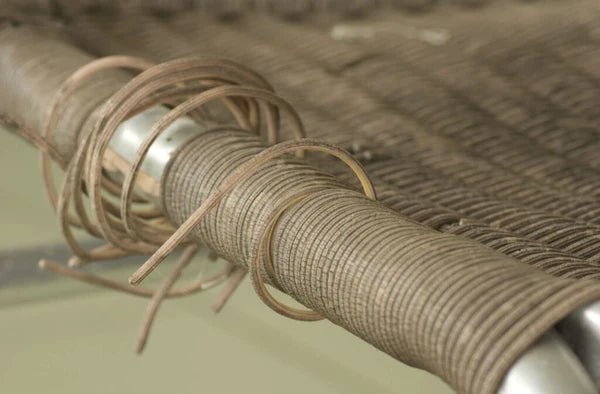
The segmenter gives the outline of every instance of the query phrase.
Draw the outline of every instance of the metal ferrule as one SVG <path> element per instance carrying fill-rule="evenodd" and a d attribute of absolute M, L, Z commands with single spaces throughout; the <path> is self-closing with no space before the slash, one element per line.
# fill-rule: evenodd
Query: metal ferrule
<path fill-rule="evenodd" d="M 598 392 L 593 382 L 580 361 L 560 335 L 554 330 L 550 330 L 540 338 L 516 361 L 508 372 L 497 394 L 557 394 L 562 393 L 597 394 Z"/>
<path fill-rule="evenodd" d="M 142 163 L 136 182 L 136 191 L 140 192 L 160 207 L 160 183 L 167 166 L 175 150 L 191 139 L 205 131 L 205 127 L 188 117 L 180 117 L 171 124 L 154 142 L 149 149 Z M 163 106 L 156 106 L 128 119 L 119 126 L 111 139 L 105 156 L 104 165 L 114 180 L 122 181 L 136 155 L 139 148 L 155 124 L 168 113 L 169 109 Z"/>
<path fill-rule="evenodd" d="M 594 381 L 596 386 L 600 388 L 600 301 L 598 301 L 580 308 L 573 312 L 557 325 L 557 329 L 584 365 L 586 369 Z"/>

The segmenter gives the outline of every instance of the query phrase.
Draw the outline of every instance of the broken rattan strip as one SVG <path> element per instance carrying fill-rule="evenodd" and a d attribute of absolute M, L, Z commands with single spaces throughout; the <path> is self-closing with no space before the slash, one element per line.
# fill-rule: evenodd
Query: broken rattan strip
<path fill-rule="evenodd" d="M 50 270 L 58 274 L 69 277 L 96 286 L 106 288 L 133 295 L 138 296 L 151 298 L 155 293 L 155 289 L 148 289 L 140 287 L 134 287 L 127 284 L 114 281 L 80 270 L 73 269 L 49 260 L 44 259 L 40 261 L 40 268 Z M 221 283 L 228 277 L 233 269 L 233 265 L 228 263 L 228 269 L 209 278 L 178 289 L 171 289 L 166 295 L 166 297 L 180 297 L 192 295 L 196 293 L 204 291 Z"/>

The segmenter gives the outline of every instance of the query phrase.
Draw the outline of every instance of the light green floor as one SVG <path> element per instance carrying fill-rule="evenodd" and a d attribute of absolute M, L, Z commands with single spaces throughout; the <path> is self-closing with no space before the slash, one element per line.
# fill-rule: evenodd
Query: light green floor
<path fill-rule="evenodd" d="M 450 389 L 437 378 L 399 363 L 329 322 L 301 323 L 281 318 L 261 304 L 246 282 L 220 315 L 214 315 L 208 308 L 216 292 L 165 303 L 160 311 L 145 354 L 141 357 L 134 355 L 135 338 L 147 301 L 59 279 L 24 286 L 0 288 L 0 393 L 87 393 L 260 393 L 451 393 Z M 36 152 L 16 137 L 0 129 L 0 250 L 60 241 L 55 220 L 42 192 Z M 131 270 L 122 269 L 111 273 L 113 277 L 125 279 Z"/>

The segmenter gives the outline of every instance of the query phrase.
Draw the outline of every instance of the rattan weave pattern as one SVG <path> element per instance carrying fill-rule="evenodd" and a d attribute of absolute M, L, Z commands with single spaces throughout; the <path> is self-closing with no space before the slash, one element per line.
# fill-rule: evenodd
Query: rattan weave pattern
<path fill-rule="evenodd" d="M 600 296 L 600 208 L 600 163 L 597 157 L 600 135 L 596 120 L 600 101 L 599 46 L 596 18 L 600 9 L 592 0 L 574 0 L 576 6 L 553 3 L 539 9 L 545 19 L 538 19 L 531 6 L 514 3 L 494 5 L 469 14 L 445 4 L 425 18 L 397 12 L 374 12 L 359 21 L 315 15 L 299 23 L 252 11 L 228 22 L 201 11 L 168 14 L 144 13 L 103 14 L 107 11 L 90 8 L 65 19 L 65 25 L 40 40 L 39 32 L 24 26 L 5 26 L 0 32 L 0 88 L 8 94 L 0 102 L 1 115 L 31 133 L 39 133 L 55 92 L 68 76 L 95 56 L 122 54 L 142 56 L 158 62 L 189 55 L 229 57 L 257 69 L 299 110 L 311 135 L 353 149 L 373 178 L 381 204 L 370 200 L 351 188 L 352 178 L 327 159 L 312 161 L 336 176 L 289 157 L 265 164 L 240 184 L 194 230 L 194 236 L 231 261 L 247 268 L 257 256 L 257 238 L 268 225 L 274 208 L 296 193 L 311 194 L 286 210 L 277 223 L 272 242 L 273 272 L 262 272 L 267 281 L 397 359 L 437 374 L 462 393 L 494 393 L 507 369 L 536 338 L 572 310 Z M 163 209 L 174 224 L 182 224 L 227 175 L 266 148 L 258 138 L 234 131 L 202 135 L 179 150 L 163 179 Z M 108 72 L 92 80 L 70 98 L 58 122 L 60 132 L 49 143 L 66 160 L 98 114 L 93 111 L 130 79 L 128 73 Z M 335 27 L 358 28 L 359 36 L 343 41 L 331 35 Z M 516 10 L 522 12 L 516 18 L 501 18 Z M 93 54 L 76 51 L 68 40 Z"/>

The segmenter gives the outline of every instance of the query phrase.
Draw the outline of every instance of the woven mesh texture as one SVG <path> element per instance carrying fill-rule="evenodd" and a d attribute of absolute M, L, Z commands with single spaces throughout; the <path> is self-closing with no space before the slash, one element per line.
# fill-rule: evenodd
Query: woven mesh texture
<path fill-rule="evenodd" d="M 351 149 L 373 178 L 380 202 L 370 201 L 354 189 L 354 181 L 338 163 L 318 157 L 307 163 L 284 158 L 264 166 L 241 184 L 194 230 L 195 236 L 234 263 L 247 266 L 256 256 L 254 246 L 274 207 L 294 193 L 319 190 L 283 213 L 273 237 L 274 273 L 264 273 L 270 283 L 399 360 L 437 374 L 461 393 L 494 393 L 510 365 L 541 334 L 575 308 L 600 296 L 600 176 L 598 115 L 600 111 L 600 7 L 595 0 L 538 3 L 498 2 L 472 12 L 444 2 L 425 15 L 374 9 L 355 20 L 342 13 L 313 13 L 298 21 L 250 9 L 227 21 L 203 10 L 157 14 L 156 10 L 112 12 L 90 7 L 65 20 L 64 26 L 7 26 L 0 31 L 0 88 L 8 94 L 0 100 L 2 117 L 36 134 L 44 121 L 48 105 L 59 86 L 72 72 L 98 55 L 125 54 L 161 61 L 192 55 L 228 57 L 259 71 L 300 113 L 311 136 Z M 180 225 L 227 175 L 266 147 L 259 139 L 239 132 L 204 134 L 178 152 L 163 180 L 163 205 L 171 221 Z M 50 144 L 66 157 L 72 154 L 83 126 L 94 119 L 92 112 L 131 77 L 125 73 L 111 72 L 100 75 L 74 94 L 59 121 L 61 131 Z"/>

